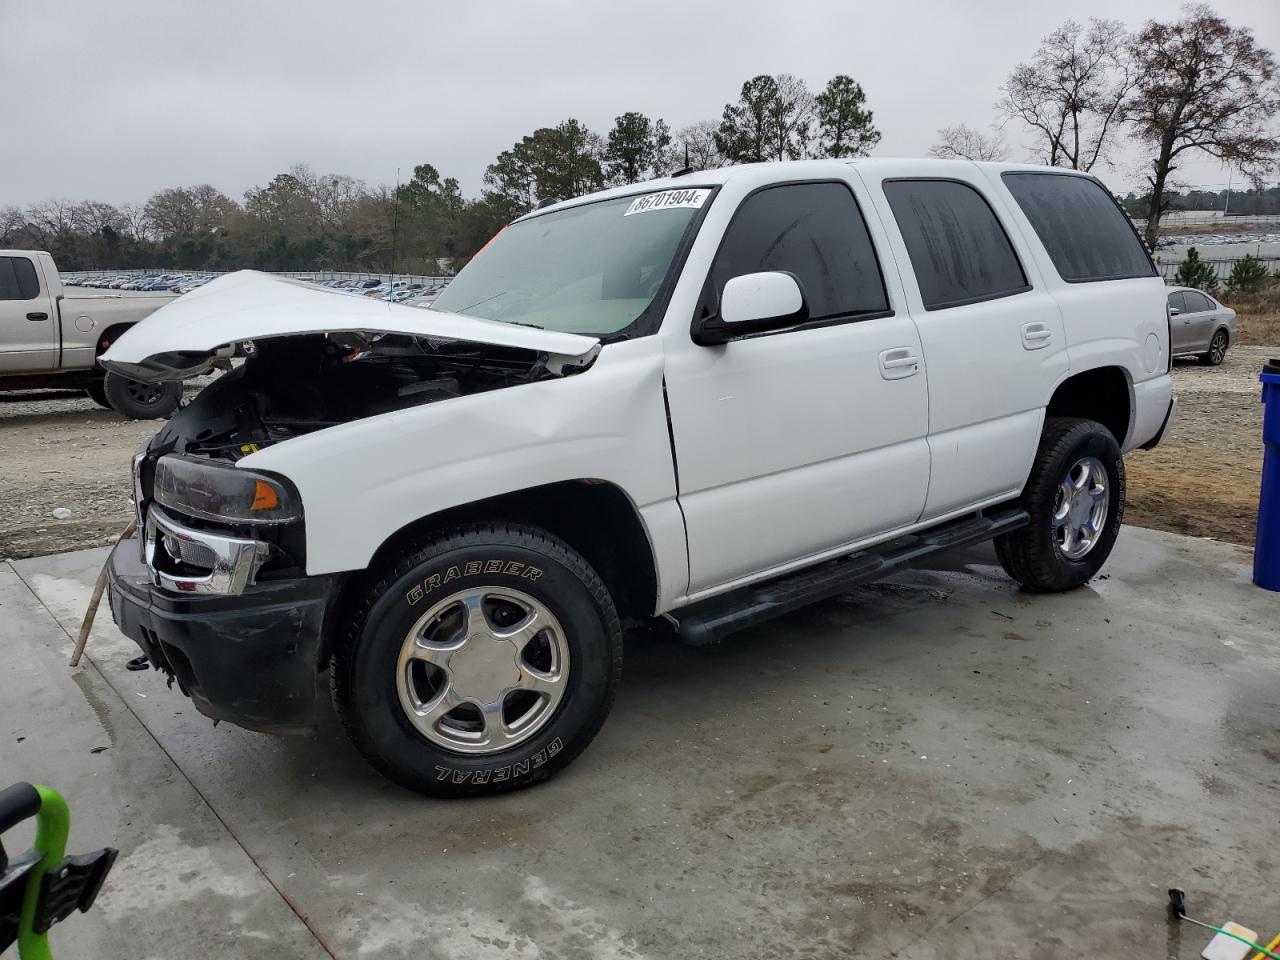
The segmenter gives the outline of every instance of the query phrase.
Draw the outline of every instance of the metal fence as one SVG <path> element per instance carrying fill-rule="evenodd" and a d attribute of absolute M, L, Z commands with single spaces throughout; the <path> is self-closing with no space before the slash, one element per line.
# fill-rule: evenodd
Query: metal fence
<path fill-rule="evenodd" d="M 1273 224 L 1280 223 L 1280 214 L 1232 214 L 1224 215 L 1220 213 L 1191 211 L 1184 215 L 1174 212 L 1167 213 L 1160 219 L 1160 229 L 1172 230 L 1185 225 L 1205 225 L 1232 226 L 1252 224 Z M 1145 228 L 1147 221 L 1146 217 L 1130 217 L 1134 224 L 1141 230 Z"/>
<path fill-rule="evenodd" d="M 1244 259 L 1242 256 L 1234 258 L 1204 259 L 1201 262 L 1213 268 L 1216 278 L 1220 281 L 1225 281 L 1230 276 L 1235 264 Z M 1163 278 L 1168 281 L 1174 278 L 1183 258 L 1171 259 L 1162 259 L 1157 256 L 1157 266 Z M 1280 270 L 1280 257 L 1253 257 L 1274 273 Z"/>

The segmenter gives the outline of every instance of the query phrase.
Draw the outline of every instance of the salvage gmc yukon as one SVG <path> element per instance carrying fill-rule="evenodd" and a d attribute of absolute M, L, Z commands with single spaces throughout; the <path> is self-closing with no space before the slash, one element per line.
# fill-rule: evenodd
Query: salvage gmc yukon
<path fill-rule="evenodd" d="M 1166 289 L 1126 217 L 1097 179 L 1059 169 L 952 161 L 829 160 L 741 166 L 616 189 L 541 208 L 506 227 L 452 282 L 430 310 L 350 298 L 245 271 L 209 283 L 124 334 L 102 358 L 107 368 L 140 381 L 187 377 L 235 354 L 245 358 L 173 417 L 132 462 L 140 536 L 115 548 L 108 572 L 115 621 L 208 717 L 280 733 L 312 728 L 319 675 L 327 672 L 339 717 L 368 762 L 397 783 L 438 796 L 487 794 L 533 784 L 569 764 L 604 723 L 620 679 L 623 622 L 663 616 L 683 640 L 701 644 L 956 546 L 992 539 L 1004 569 L 1029 591 L 1068 591 L 1095 576 L 1116 541 L 1125 501 L 1124 451 L 1158 444 L 1173 417 Z"/>

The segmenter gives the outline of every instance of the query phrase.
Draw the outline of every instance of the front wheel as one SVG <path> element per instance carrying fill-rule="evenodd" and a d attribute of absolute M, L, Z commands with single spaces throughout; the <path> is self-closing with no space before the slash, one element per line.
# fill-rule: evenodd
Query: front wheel
<path fill-rule="evenodd" d="M 567 765 L 593 738 L 609 712 L 620 677 L 622 648 L 618 616 L 605 586 L 584 559 L 561 541 L 534 527 L 483 524 L 459 528 L 403 553 L 367 588 L 344 628 L 329 666 L 336 710 L 354 744 L 372 765 L 395 783 L 426 794 L 447 797 L 493 794 L 537 783 Z"/>
<path fill-rule="evenodd" d="M 1227 331 L 1219 329 L 1213 336 L 1210 342 L 1208 351 L 1198 356 L 1201 364 L 1212 366 L 1222 365 L 1226 355 L 1229 342 Z"/>
<path fill-rule="evenodd" d="M 168 381 L 156 383 L 147 383 L 127 378 L 112 372 L 106 372 L 103 382 L 103 393 L 111 408 L 128 418 L 141 420 L 167 418 L 175 411 L 182 396 L 183 386 L 182 381 Z"/>
<path fill-rule="evenodd" d="M 1046 421 L 1037 453 L 1021 502 L 1031 519 L 1027 526 L 995 539 L 996 553 L 1005 571 L 1026 589 L 1041 592 L 1059 592 L 1079 586 L 1094 576 L 1108 558 L 1119 532 L 1125 501 L 1125 471 L 1119 446 L 1113 435 L 1098 422 L 1082 418 L 1050 417 Z"/>

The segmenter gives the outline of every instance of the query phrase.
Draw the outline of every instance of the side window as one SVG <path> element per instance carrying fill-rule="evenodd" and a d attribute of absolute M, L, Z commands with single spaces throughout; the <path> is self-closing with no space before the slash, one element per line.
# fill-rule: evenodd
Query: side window
<path fill-rule="evenodd" d="M 1185 293 L 1181 291 L 1176 291 L 1169 294 L 1168 299 L 1169 308 L 1170 307 L 1184 313 L 1189 311 Z"/>
<path fill-rule="evenodd" d="M 1212 310 L 1216 308 L 1212 301 L 1202 293 L 1190 291 L 1187 291 L 1183 293 L 1187 301 L 1187 308 L 1189 312 L 1203 312 Z"/>
<path fill-rule="evenodd" d="M 1062 279 L 1068 282 L 1085 282 L 1155 276 L 1155 270 L 1132 225 L 1109 193 L 1095 179 L 1069 174 L 1009 172 L 1002 175 L 1003 181 L 1034 229 Z"/>
<path fill-rule="evenodd" d="M 810 322 L 888 313 L 888 300 L 875 251 L 864 220 L 850 189 L 838 183 L 825 182 L 786 185 L 764 189 L 746 198 L 730 222 L 709 275 L 718 300 L 729 278 L 762 271 L 786 271 L 795 275 L 808 302 Z"/>
<path fill-rule="evenodd" d="M 39 293 L 39 284 L 33 263 L 25 257 L 0 257 L 0 300 L 33 300 Z"/>
<path fill-rule="evenodd" d="M 939 180 L 889 180 L 882 185 L 908 251 L 926 310 L 936 310 L 1008 296 L 1030 288 L 1009 238 L 984 197 L 975 188 L 957 181 Z"/>

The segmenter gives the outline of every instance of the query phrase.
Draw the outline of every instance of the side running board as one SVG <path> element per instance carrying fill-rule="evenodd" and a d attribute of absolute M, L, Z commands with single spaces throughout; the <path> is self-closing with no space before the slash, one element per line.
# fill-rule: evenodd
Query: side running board
<path fill-rule="evenodd" d="M 668 614 L 681 641 L 696 646 L 713 643 L 734 632 L 844 592 L 861 583 L 879 579 L 949 549 L 983 542 L 1025 526 L 1030 521 L 1027 512 L 1017 508 L 1006 508 L 996 513 L 971 515 L 867 550 L 697 602 Z"/>

